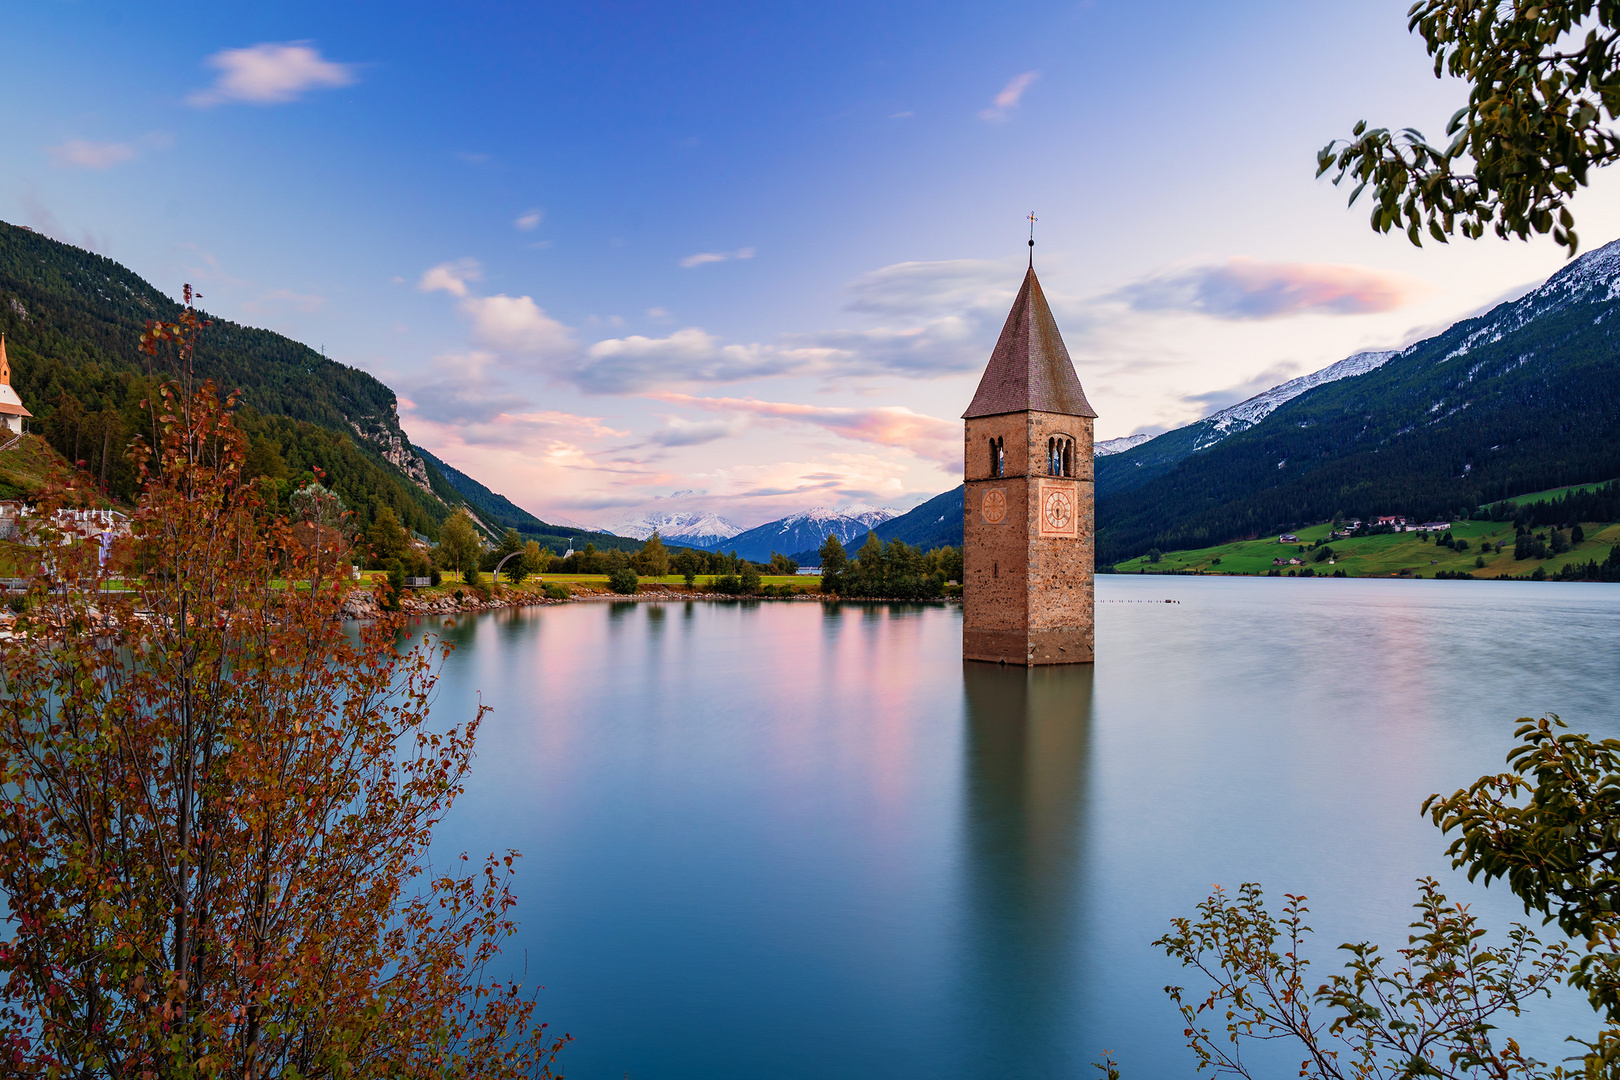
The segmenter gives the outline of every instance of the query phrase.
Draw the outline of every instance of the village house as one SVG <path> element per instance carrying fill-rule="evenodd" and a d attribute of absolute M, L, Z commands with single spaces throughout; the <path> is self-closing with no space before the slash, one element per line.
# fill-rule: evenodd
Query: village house
<path fill-rule="evenodd" d="M 1420 531 L 1433 532 L 1443 532 L 1449 530 L 1452 524 L 1450 521 L 1434 521 L 1421 524 L 1416 528 Z"/>
<path fill-rule="evenodd" d="M 1284 533 L 1279 536 L 1278 543 L 1298 543 L 1299 541 L 1297 535 L 1290 533 Z"/>

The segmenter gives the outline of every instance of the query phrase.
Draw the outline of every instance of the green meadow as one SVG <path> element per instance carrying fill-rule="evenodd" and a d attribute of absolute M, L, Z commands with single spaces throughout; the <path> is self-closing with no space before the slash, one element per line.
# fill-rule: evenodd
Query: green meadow
<path fill-rule="evenodd" d="M 1324 524 L 1295 530 L 1299 543 L 1280 543 L 1277 534 L 1200 549 L 1165 553 L 1156 565 L 1145 556 L 1115 564 L 1120 573 L 1198 572 L 1239 575 L 1266 575 L 1276 568 L 1284 575 L 1310 567 L 1316 575 L 1331 575 L 1340 570 L 1348 577 L 1431 576 L 1440 571 L 1463 571 L 1479 578 L 1528 576 L 1541 566 L 1550 577 L 1567 564 L 1606 560 L 1610 547 L 1620 543 L 1620 523 L 1583 523 L 1585 539 L 1565 553 L 1545 559 L 1514 560 L 1514 523 L 1469 520 L 1452 522 L 1451 537 L 1469 542 L 1466 551 L 1456 552 L 1411 532 L 1333 540 L 1324 545 L 1333 555 L 1316 561 L 1323 549 L 1310 550 L 1313 544 L 1327 539 L 1331 526 Z M 1521 498 L 1521 503 L 1578 489 L 1568 488 Z M 1287 565 L 1290 558 L 1301 560 L 1300 565 Z M 1504 547 L 1500 554 L 1494 550 L 1498 542 Z M 1475 565 L 1478 558 L 1484 559 L 1484 567 Z M 1281 559 L 1285 565 L 1275 566 L 1274 559 Z"/>

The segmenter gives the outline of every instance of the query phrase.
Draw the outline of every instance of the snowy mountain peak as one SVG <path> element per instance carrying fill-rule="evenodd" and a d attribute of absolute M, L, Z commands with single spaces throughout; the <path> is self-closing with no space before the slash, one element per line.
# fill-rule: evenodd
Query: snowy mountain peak
<path fill-rule="evenodd" d="M 813 523 L 842 520 L 850 520 L 870 528 L 899 515 L 899 511 L 888 507 L 877 507 L 866 504 L 854 504 L 843 508 L 816 507 L 781 519 L 781 524 Z"/>
<path fill-rule="evenodd" d="M 1151 440 L 1155 435 L 1148 433 L 1139 433 L 1131 435 L 1105 440 L 1094 444 L 1094 456 L 1106 456 L 1124 452 Z"/>
<path fill-rule="evenodd" d="M 653 513 L 625 521 L 613 527 L 612 532 L 617 535 L 645 541 L 656 530 L 664 540 L 702 545 L 728 539 L 741 533 L 744 529 L 724 518 L 711 513 L 698 511 L 678 512 L 664 512 Z"/>
<path fill-rule="evenodd" d="M 1395 351 L 1363 351 L 1320 370 L 1285 382 L 1251 398 L 1213 414 L 1203 421 L 1220 434 L 1212 442 L 1252 426 L 1290 400 L 1317 386 L 1373 371 L 1399 354 Z"/>

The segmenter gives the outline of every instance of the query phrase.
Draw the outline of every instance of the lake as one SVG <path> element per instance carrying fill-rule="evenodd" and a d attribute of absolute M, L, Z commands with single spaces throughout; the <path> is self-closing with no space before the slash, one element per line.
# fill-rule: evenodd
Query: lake
<path fill-rule="evenodd" d="M 585 603 L 461 617 L 441 633 L 459 646 L 445 667 L 435 717 L 463 720 L 479 694 L 492 706 L 467 791 L 437 836 L 436 851 L 520 849 L 518 933 L 504 958 L 544 987 L 539 1015 L 575 1038 L 562 1060 L 570 1079 L 1085 1077 L 1099 1052 L 1112 1050 L 1129 1078 L 1194 1075 L 1165 984 L 1200 985 L 1150 944 L 1219 883 L 1310 895 L 1318 973 L 1339 966 L 1332 947 L 1351 938 L 1403 945 L 1418 875 L 1433 874 L 1497 928 L 1523 913 L 1504 888 L 1473 888 L 1449 868 L 1441 835 L 1418 811 L 1424 797 L 1501 769 L 1515 717 L 1557 711 L 1577 730 L 1620 736 L 1620 587 L 1576 584 L 1123 576 L 1098 578 L 1096 666 L 1019 670 L 961 661 L 959 608 L 815 603 Z M 1523 1033 L 1545 1057 L 1562 1058 L 1561 1035 L 1593 1029 L 1591 1010 L 1568 995 L 1539 1007 Z"/>

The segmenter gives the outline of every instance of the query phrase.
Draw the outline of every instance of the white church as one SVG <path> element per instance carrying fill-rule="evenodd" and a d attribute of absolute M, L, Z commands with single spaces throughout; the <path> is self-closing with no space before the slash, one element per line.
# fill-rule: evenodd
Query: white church
<path fill-rule="evenodd" d="M 32 415 L 23 405 L 20 398 L 11 385 L 11 372 L 6 352 L 4 336 L 0 334 L 0 438 L 8 437 L 5 433 L 12 435 L 21 435 L 24 430 L 24 421 Z"/>

